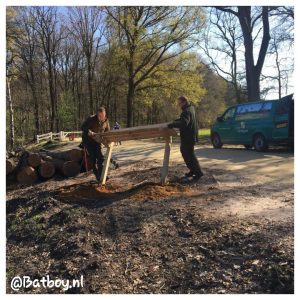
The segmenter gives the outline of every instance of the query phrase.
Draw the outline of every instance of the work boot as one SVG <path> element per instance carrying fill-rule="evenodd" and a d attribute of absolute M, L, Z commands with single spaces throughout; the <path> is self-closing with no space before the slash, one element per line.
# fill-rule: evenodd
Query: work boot
<path fill-rule="evenodd" d="M 197 181 L 204 175 L 201 171 L 201 173 L 195 174 L 193 177 L 192 181 Z"/>
<path fill-rule="evenodd" d="M 189 171 L 191 172 L 185 173 L 186 178 L 187 177 L 193 177 L 194 173 L 193 175 L 193 172 Z"/>

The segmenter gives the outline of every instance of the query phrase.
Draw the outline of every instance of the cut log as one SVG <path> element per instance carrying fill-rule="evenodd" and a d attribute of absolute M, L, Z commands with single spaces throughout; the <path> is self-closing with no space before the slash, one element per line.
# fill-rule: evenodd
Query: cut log
<path fill-rule="evenodd" d="M 12 159 L 6 159 L 6 175 L 10 174 L 14 169 L 16 165 L 15 161 Z"/>
<path fill-rule="evenodd" d="M 28 155 L 27 162 L 28 160 L 28 165 L 35 168 L 39 166 L 41 164 L 42 160 L 39 154 L 37 153 L 29 153 Z"/>
<path fill-rule="evenodd" d="M 12 172 L 11 174 L 12 176 L 16 176 L 17 178 L 18 173 L 24 168 L 27 166 L 28 166 L 28 157 L 29 153 L 26 151 L 24 151 L 21 155 L 18 162 L 16 166 Z"/>
<path fill-rule="evenodd" d="M 18 182 L 23 184 L 27 184 L 29 185 L 34 183 L 37 179 L 38 178 L 36 170 L 32 167 L 31 166 L 27 166 L 23 168 L 22 169 L 18 174 L 17 177 Z"/>
<path fill-rule="evenodd" d="M 69 161 L 73 161 L 78 162 L 82 160 L 83 156 L 83 151 L 80 149 L 70 149 L 70 150 L 59 152 L 57 152 L 45 150 L 44 151 L 47 155 L 52 157 L 55 158 L 64 160 Z"/>
<path fill-rule="evenodd" d="M 38 171 L 39 175 L 43 178 L 51 178 L 55 173 L 55 167 L 53 163 L 49 161 L 44 161 L 42 160 L 40 165 L 38 167 Z"/>
<path fill-rule="evenodd" d="M 56 170 L 65 176 L 70 177 L 72 177 L 78 175 L 80 172 L 80 166 L 77 162 L 73 161 L 67 161 L 49 156 L 45 154 L 41 154 L 43 160 L 53 163 L 53 166 L 54 164 Z"/>

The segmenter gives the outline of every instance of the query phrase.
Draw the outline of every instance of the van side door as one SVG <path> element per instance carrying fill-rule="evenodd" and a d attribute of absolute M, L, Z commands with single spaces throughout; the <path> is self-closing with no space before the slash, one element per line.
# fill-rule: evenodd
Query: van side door
<path fill-rule="evenodd" d="M 220 122 L 218 131 L 222 142 L 226 143 L 230 143 L 234 141 L 235 137 L 233 130 L 235 122 L 234 118 L 235 118 L 236 107 L 231 107 L 233 108 L 230 108 L 223 114 L 221 122 Z"/>
<path fill-rule="evenodd" d="M 260 132 L 264 134 L 266 138 L 269 138 L 272 126 L 271 114 L 272 108 L 272 101 L 264 101 L 266 102 L 251 103 L 242 105 L 237 108 L 236 119 L 236 126 L 235 130 L 237 138 L 237 142 L 241 144 L 245 144 L 252 145 L 253 137 L 256 132 Z"/>

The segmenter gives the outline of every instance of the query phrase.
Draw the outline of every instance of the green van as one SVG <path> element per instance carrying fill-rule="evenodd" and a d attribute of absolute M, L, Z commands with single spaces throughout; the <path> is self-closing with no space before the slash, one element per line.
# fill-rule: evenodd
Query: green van
<path fill-rule="evenodd" d="M 217 118 L 211 129 L 211 141 L 214 148 L 221 148 L 225 144 L 239 144 L 244 145 L 247 149 L 251 149 L 253 147 L 258 151 L 267 151 L 269 144 L 286 144 L 293 145 L 294 139 L 294 101 L 293 94 L 292 94 L 278 100 L 273 100 L 254 102 L 241 104 L 230 107 L 224 112 L 222 116 Z"/>

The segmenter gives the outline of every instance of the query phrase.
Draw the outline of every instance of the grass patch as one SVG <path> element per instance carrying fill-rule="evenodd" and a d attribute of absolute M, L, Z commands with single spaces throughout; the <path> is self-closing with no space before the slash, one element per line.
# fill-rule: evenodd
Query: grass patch
<path fill-rule="evenodd" d="M 200 138 L 203 137 L 210 137 L 211 130 L 209 129 L 200 129 L 198 133 Z"/>
<path fill-rule="evenodd" d="M 210 129 L 200 129 L 198 132 L 199 141 L 198 144 L 211 144 L 210 137 Z M 173 138 L 173 142 L 180 142 L 180 137 L 179 135 L 174 137 Z"/>

